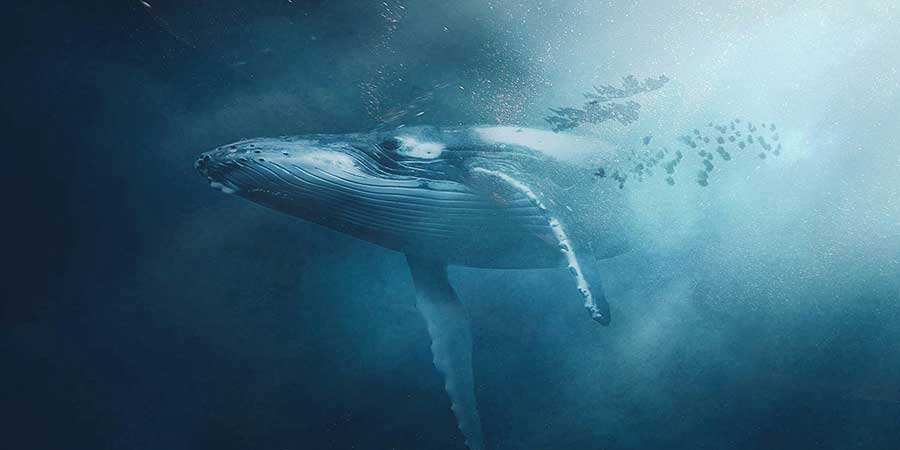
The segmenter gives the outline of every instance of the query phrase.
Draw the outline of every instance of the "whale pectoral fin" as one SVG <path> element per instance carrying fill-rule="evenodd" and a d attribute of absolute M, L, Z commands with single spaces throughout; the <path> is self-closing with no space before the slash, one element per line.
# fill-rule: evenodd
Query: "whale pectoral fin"
<path fill-rule="evenodd" d="M 583 272 L 573 245 L 557 215 L 548 207 L 539 194 L 525 183 L 509 174 L 502 171 L 480 167 L 475 167 L 471 169 L 472 176 L 477 176 L 482 185 L 487 180 L 495 185 L 499 185 L 523 195 L 543 214 L 553 234 L 553 238 L 564 257 L 568 268 L 575 280 L 577 289 L 584 300 L 584 306 L 595 321 L 605 326 L 611 322 L 610 308 L 600 287 L 593 292 Z M 595 295 L 596 291 L 600 295 Z"/>
<path fill-rule="evenodd" d="M 593 302 L 593 306 L 586 305 L 593 319 L 604 326 L 609 325 L 611 321 L 611 315 L 610 306 L 606 298 L 603 286 L 600 277 L 595 274 L 584 277 L 591 280 L 589 281 L 591 295 Z"/>
<path fill-rule="evenodd" d="M 467 315 L 448 280 L 446 263 L 407 255 L 407 260 L 416 290 L 417 308 L 424 317 L 432 343 L 433 363 L 444 378 L 446 390 L 451 400 L 451 407 L 469 450 L 483 450 L 484 446 L 480 419 L 478 414 L 474 391 L 474 381 L 472 365 L 472 338 Z"/>

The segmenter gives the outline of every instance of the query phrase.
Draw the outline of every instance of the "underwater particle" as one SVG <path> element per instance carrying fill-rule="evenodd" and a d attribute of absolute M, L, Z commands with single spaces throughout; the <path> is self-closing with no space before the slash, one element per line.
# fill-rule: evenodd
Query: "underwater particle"
<path fill-rule="evenodd" d="M 704 144 L 705 143 L 709 143 L 710 141 L 709 137 L 703 137 Z"/>
<path fill-rule="evenodd" d="M 729 136 L 729 138 L 728 138 L 731 143 L 735 142 L 735 136 Z"/>
<path fill-rule="evenodd" d="M 708 127 L 712 127 L 714 126 L 713 122 L 709 122 L 708 125 Z"/>
<path fill-rule="evenodd" d="M 763 152 L 762 152 L 758 154 L 758 156 L 760 159 L 764 159 L 766 158 L 766 154 Z"/>
<path fill-rule="evenodd" d="M 745 142 L 741 141 L 738 144 L 738 146 L 742 149 L 744 149 L 746 146 Z"/>
<path fill-rule="evenodd" d="M 747 140 L 750 145 L 754 144 L 754 139 L 752 135 L 748 135 L 748 136 Z"/>
<path fill-rule="evenodd" d="M 643 144 L 648 146 L 652 139 L 652 135 L 648 135 L 643 138 Z"/>
<path fill-rule="evenodd" d="M 706 172 L 710 172 L 714 169 L 714 165 L 708 160 L 703 160 L 704 167 Z"/>
<path fill-rule="evenodd" d="M 700 134 L 700 133 L 699 129 L 696 129 L 696 127 L 693 131 L 694 134 L 699 136 Z"/>
<path fill-rule="evenodd" d="M 718 144 L 724 144 L 725 141 L 723 137 L 719 136 L 716 141 L 717 141 Z"/>
<path fill-rule="evenodd" d="M 698 152 L 698 155 L 705 158 L 707 154 L 708 153 L 704 150 L 700 150 L 702 151 Z"/>
<path fill-rule="evenodd" d="M 720 147 L 717 147 L 716 151 L 724 161 L 730 161 L 731 159 L 731 155 L 722 146 L 718 146 Z"/>
<path fill-rule="evenodd" d="M 697 144 L 695 142 L 691 141 L 690 144 L 691 148 L 697 148 Z"/>
<path fill-rule="evenodd" d="M 601 168 L 598 168 L 594 175 L 600 177 L 600 178 L 604 178 L 606 175 L 605 169 L 603 167 L 599 167 Z"/>
<path fill-rule="evenodd" d="M 730 125 L 730 127 L 731 131 L 735 131 L 735 124 L 733 121 Z"/>
<path fill-rule="evenodd" d="M 774 141 L 778 141 L 779 140 L 779 136 L 778 133 L 775 133 L 772 137 L 772 138 Z"/>
<path fill-rule="evenodd" d="M 737 122 L 738 124 L 741 123 L 741 120 L 738 118 L 737 118 L 734 120 L 736 124 Z"/>
<path fill-rule="evenodd" d="M 774 132 L 776 129 L 776 125 L 773 123 L 774 124 L 770 124 L 769 130 Z"/>
<path fill-rule="evenodd" d="M 670 176 L 665 179 L 667 183 L 671 186 L 674 186 L 675 184 L 675 180 L 673 179 L 674 178 Z"/>
<path fill-rule="evenodd" d="M 782 147 L 779 143 L 773 153 L 776 155 L 779 155 L 781 151 Z"/>

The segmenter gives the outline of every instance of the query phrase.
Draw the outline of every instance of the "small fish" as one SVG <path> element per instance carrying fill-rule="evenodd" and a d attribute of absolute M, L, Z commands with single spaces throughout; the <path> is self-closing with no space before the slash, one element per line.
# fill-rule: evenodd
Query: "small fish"
<path fill-rule="evenodd" d="M 731 159 L 731 155 L 721 146 L 719 146 L 716 150 L 717 152 L 724 161 L 730 161 Z"/>

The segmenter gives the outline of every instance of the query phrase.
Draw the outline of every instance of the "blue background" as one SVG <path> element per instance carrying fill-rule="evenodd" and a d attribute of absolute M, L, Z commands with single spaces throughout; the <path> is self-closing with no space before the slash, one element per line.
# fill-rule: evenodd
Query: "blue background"
<path fill-rule="evenodd" d="M 198 153 L 243 137 L 320 132 L 346 132 L 408 124 L 460 125 L 490 123 L 542 126 L 549 107 L 583 104 L 581 93 L 629 74 L 672 78 L 666 88 L 641 97 L 641 120 L 627 127 L 610 123 L 578 129 L 627 154 L 652 133 L 653 145 L 677 147 L 677 137 L 711 121 L 724 124 L 734 118 L 778 123 L 785 146 L 783 157 L 761 160 L 750 154 L 716 168 L 706 189 L 692 181 L 699 159 L 678 173 L 674 188 L 655 177 L 622 190 L 637 220 L 632 253 L 598 263 L 615 316 L 612 328 L 599 328 L 582 312 L 565 271 L 494 271 L 454 268 L 450 275 L 473 320 L 477 392 L 487 440 L 496 449 L 607 449 L 898 448 L 900 431 L 900 152 L 898 146 L 900 91 L 900 12 L 895 2 L 700 2 L 478 1 L 440 2 L 279 1 L 229 2 L 31 2 L 7 6 L 7 63 L 4 70 L 5 210 L 8 267 L 3 317 L 3 447 L 39 449 L 464 449 L 429 351 L 428 336 L 414 305 L 412 284 L 402 256 L 210 190 L 191 166 Z"/>

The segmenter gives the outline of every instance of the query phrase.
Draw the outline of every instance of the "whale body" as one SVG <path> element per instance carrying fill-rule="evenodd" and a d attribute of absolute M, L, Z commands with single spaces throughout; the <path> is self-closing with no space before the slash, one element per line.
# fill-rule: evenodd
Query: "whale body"
<path fill-rule="evenodd" d="M 249 139 L 225 145 L 202 154 L 195 165 L 213 188 L 405 254 L 416 289 L 417 307 L 424 316 L 432 342 L 435 367 L 443 374 L 453 411 L 470 450 L 485 448 L 475 400 L 471 359 L 472 343 L 466 314 L 447 279 L 447 265 L 495 269 L 528 269 L 567 268 L 575 280 L 570 291 L 560 290 L 559 296 L 582 299 L 592 318 L 606 326 L 611 316 L 598 278 L 585 276 L 581 261 L 612 257 L 627 250 L 627 208 L 618 190 L 600 181 L 591 170 L 615 158 L 614 146 L 591 138 L 537 129 L 503 126 L 485 126 L 444 128 L 424 126 L 366 133 L 305 135 Z"/>

